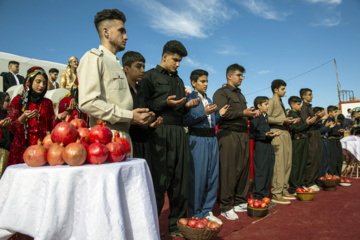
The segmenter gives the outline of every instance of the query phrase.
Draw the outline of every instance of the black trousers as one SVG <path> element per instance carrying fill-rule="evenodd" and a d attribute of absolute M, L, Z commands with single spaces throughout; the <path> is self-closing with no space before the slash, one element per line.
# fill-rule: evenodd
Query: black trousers
<path fill-rule="evenodd" d="M 235 205 L 243 203 L 247 203 L 246 195 L 248 194 L 250 179 L 250 140 L 247 133 L 241 133 L 220 129 L 217 131 L 217 136 L 219 147 L 220 172 L 219 177 L 218 206 L 224 212 L 231 210 L 230 209 Z"/>
<path fill-rule="evenodd" d="M 150 145 L 148 141 L 143 142 L 139 142 L 139 141 L 134 140 L 132 141 L 133 149 L 132 148 L 133 156 L 135 158 L 142 158 L 146 160 L 149 166 L 150 171 L 152 171 L 150 167 L 151 157 Z"/>
<path fill-rule="evenodd" d="M 342 148 L 341 144 L 340 139 L 329 139 L 330 153 L 329 173 L 329 174 L 334 175 L 341 176 L 342 164 Z"/>
<path fill-rule="evenodd" d="M 305 170 L 304 184 L 307 188 L 315 184 L 315 179 L 316 181 L 320 170 L 322 154 L 322 150 L 321 135 L 319 130 L 313 130 L 308 132 L 308 137 L 309 141 L 308 148 L 308 152 Z"/>
<path fill-rule="evenodd" d="M 302 139 L 292 139 L 292 165 L 291 172 L 289 180 L 290 190 L 291 193 L 295 193 L 297 188 L 302 188 L 304 184 L 305 170 L 306 165 L 307 161 L 309 142 L 307 137 Z"/>
<path fill-rule="evenodd" d="M 254 141 L 253 156 L 253 172 L 254 172 L 253 176 L 254 180 L 253 187 L 253 195 L 255 199 L 261 200 L 265 197 L 270 197 L 269 190 L 269 186 L 270 186 L 274 168 L 275 160 L 275 155 L 273 147 L 270 142 Z"/>
<path fill-rule="evenodd" d="M 169 227 L 169 231 L 172 232 L 178 230 L 176 222 L 180 218 L 187 218 L 187 209 L 189 189 L 190 169 L 190 153 L 188 139 L 183 128 L 183 127 L 175 125 L 164 125 L 150 132 L 149 141 L 151 155 L 151 159 L 148 163 L 152 176 L 156 198 L 159 217 L 164 204 L 164 195 L 166 191 L 170 202 Z"/>

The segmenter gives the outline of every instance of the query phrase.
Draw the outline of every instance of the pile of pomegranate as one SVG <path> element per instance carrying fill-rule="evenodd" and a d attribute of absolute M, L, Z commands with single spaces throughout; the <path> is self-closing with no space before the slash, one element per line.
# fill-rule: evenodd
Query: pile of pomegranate
<path fill-rule="evenodd" d="M 326 174 L 325 177 L 320 177 L 317 179 L 321 181 L 322 180 L 333 180 L 340 179 L 340 177 L 336 175 L 334 175 Z"/>
<path fill-rule="evenodd" d="M 58 123 L 50 134 L 43 139 L 43 143 L 39 140 L 37 145 L 30 146 L 24 151 L 23 159 L 28 166 L 35 167 L 45 165 L 47 162 L 51 166 L 61 165 L 65 163 L 71 166 L 78 166 L 83 164 L 87 161 L 92 164 L 102 164 L 107 160 L 111 162 L 119 162 L 123 161 L 129 157 L 131 152 L 131 146 L 127 139 L 121 137 L 117 131 L 114 138 L 110 129 L 106 127 L 106 123 L 100 120 L 97 121 L 97 126 L 90 130 L 86 128 L 86 124 L 85 121 L 76 117 L 71 122 L 69 117 L 67 117 L 64 122 Z"/>
<path fill-rule="evenodd" d="M 249 207 L 260 208 L 264 208 L 268 207 L 268 206 L 270 203 L 270 199 L 266 197 L 264 197 L 261 201 L 256 199 L 250 198 L 248 200 L 248 205 Z"/>
<path fill-rule="evenodd" d="M 340 182 L 343 183 L 353 183 L 351 181 L 345 178 L 341 178 Z"/>
<path fill-rule="evenodd" d="M 314 193 L 314 190 L 311 188 L 306 189 L 308 190 L 301 188 L 297 188 L 296 192 L 299 193 Z"/>
<path fill-rule="evenodd" d="M 190 228 L 203 229 L 211 230 L 212 231 L 216 230 L 221 226 L 217 223 L 212 221 L 209 221 L 205 218 L 201 219 L 192 217 L 191 219 L 182 218 L 178 220 L 181 225 L 184 225 Z"/>

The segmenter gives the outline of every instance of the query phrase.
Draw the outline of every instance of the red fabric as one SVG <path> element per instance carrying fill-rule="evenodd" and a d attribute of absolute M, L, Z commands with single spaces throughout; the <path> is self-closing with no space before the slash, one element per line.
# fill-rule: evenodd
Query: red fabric
<path fill-rule="evenodd" d="M 17 95 L 12 101 L 10 105 L 7 117 L 10 117 L 12 121 L 11 126 L 10 124 L 9 129 L 14 135 L 14 139 L 10 151 L 7 166 L 15 164 L 23 163 L 23 154 L 25 150 L 25 129 L 24 125 L 20 125 L 18 118 L 23 114 L 20 110 L 19 101 L 21 101 L 21 96 Z M 42 140 L 46 135 L 47 131 L 51 132 L 56 124 L 52 101 L 46 98 L 43 98 L 41 105 L 39 123 L 39 126 L 37 122 L 37 117 L 27 120 L 29 126 L 27 130 L 28 134 L 28 144 L 29 146 L 37 144 L 38 139 Z M 40 105 L 30 102 L 29 105 L 29 110 L 39 109 Z"/>
<path fill-rule="evenodd" d="M 58 110 L 58 114 L 62 113 L 62 112 L 66 111 L 66 109 L 65 104 L 68 107 L 70 104 L 71 100 L 71 96 L 67 96 L 69 97 L 65 97 L 60 101 Z M 71 114 L 70 121 L 76 117 L 74 116 L 79 116 L 79 113 L 75 108 Z M 88 128 L 89 126 L 89 118 L 87 114 L 83 113 L 84 121 L 86 122 L 87 126 Z"/>

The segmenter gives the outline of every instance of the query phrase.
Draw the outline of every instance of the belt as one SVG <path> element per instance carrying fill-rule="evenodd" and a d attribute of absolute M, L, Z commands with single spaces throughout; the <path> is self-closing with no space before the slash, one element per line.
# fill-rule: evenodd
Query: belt
<path fill-rule="evenodd" d="M 223 125 L 219 125 L 218 128 L 221 129 L 231 131 L 243 133 L 247 133 L 247 127 L 243 126 L 234 125 L 222 124 Z"/>
<path fill-rule="evenodd" d="M 287 132 L 287 127 L 284 125 L 280 125 L 282 126 L 278 125 L 270 124 L 270 128 L 273 128 L 282 130 L 286 130 Z"/>
<path fill-rule="evenodd" d="M 329 135 L 328 139 L 340 139 L 342 137 L 330 136 Z"/>
<path fill-rule="evenodd" d="M 202 137 L 215 137 L 215 129 L 213 128 L 189 128 L 189 135 L 197 136 Z"/>

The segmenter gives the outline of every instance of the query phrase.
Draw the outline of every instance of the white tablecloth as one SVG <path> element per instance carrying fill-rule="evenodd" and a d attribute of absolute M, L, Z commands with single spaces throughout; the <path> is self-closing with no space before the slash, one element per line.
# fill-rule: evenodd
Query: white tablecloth
<path fill-rule="evenodd" d="M 14 232 L 20 232 L 33 237 L 37 240 L 74 239 L 80 240 L 91 239 L 95 240 L 116 239 L 160 239 L 159 227 L 156 203 L 151 176 L 145 160 L 141 159 L 129 159 L 119 163 L 107 163 L 99 165 L 86 165 L 71 167 L 67 165 L 57 166 L 29 167 L 25 164 L 14 165 L 7 168 L 0 182 L 0 239 L 7 239 Z"/>
<path fill-rule="evenodd" d="M 345 137 L 340 140 L 342 147 L 342 148 L 348 150 L 359 162 L 360 160 L 360 137 L 354 135 L 350 135 L 352 136 Z"/>

